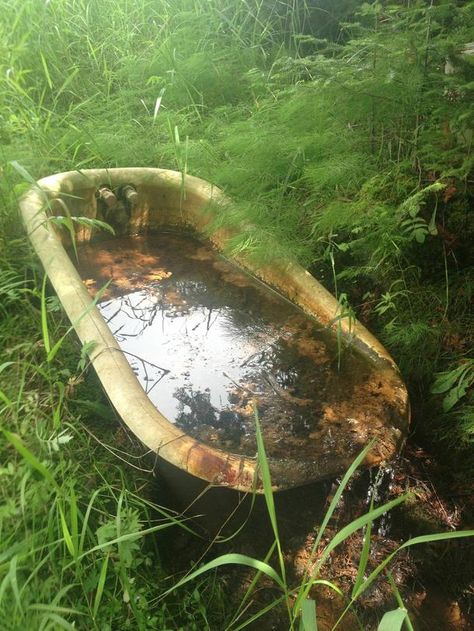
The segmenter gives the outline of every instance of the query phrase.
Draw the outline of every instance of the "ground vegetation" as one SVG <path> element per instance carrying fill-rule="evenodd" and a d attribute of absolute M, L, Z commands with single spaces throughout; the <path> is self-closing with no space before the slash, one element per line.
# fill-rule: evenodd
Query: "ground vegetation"
<path fill-rule="evenodd" d="M 152 477 L 150 460 L 124 435 L 88 367 L 86 352 L 72 336 L 28 243 L 17 215 L 18 197 L 38 178 L 53 172 L 92 167 L 149 166 L 172 168 L 208 179 L 223 188 L 236 204 L 218 222 L 232 224 L 244 220 L 250 227 L 231 243 L 234 250 L 262 259 L 287 254 L 303 263 L 383 341 L 399 365 L 413 400 L 413 439 L 434 456 L 464 495 L 474 468 L 473 248 L 474 2 L 457 0 L 340 0 L 289 0 L 277 3 L 269 0 L 101 0 L 0 0 L 0 338 L 3 346 L 0 367 L 0 622 L 4 629 L 221 629 L 222 619 L 233 620 L 215 574 L 202 574 L 165 598 L 156 597 L 178 581 L 163 569 L 155 542 L 163 529 L 189 533 L 193 526 L 160 505 L 160 483 Z M 467 597 L 464 574 L 456 597 Z M 269 252 L 269 237 L 280 245 Z"/>

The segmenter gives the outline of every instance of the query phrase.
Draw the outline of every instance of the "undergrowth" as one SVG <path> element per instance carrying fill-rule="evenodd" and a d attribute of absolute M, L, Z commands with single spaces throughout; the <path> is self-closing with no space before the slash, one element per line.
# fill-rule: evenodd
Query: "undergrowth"
<path fill-rule="evenodd" d="M 46 286 L 36 279 L 37 270 L 24 241 L 7 242 L 2 258 L 2 314 L 0 333 L 4 347 L 0 373 L 1 439 L 0 496 L 0 617 L 2 629 L 10 631 L 48 629 L 105 629 L 207 628 L 223 608 L 223 599 L 218 587 L 207 583 L 155 605 L 156 585 L 170 582 L 162 567 L 158 542 L 162 531 L 170 528 L 192 532 L 186 521 L 155 503 L 161 489 L 153 475 L 153 461 L 145 457 L 143 448 L 132 442 L 120 428 L 110 407 L 104 404 L 97 382 L 89 378 L 86 358 L 76 341 L 69 336 L 55 297 L 47 295 Z M 53 341 L 61 340 L 61 348 L 53 360 L 47 351 Z M 8 264 L 14 258 L 16 266 Z"/>
<path fill-rule="evenodd" d="M 302 2 L 171 0 L 35 1 L 0 0 L 3 19 L 0 24 L 0 335 L 3 350 L 0 366 L 1 485 L 0 532 L 0 617 L 4 629 L 35 629 L 74 628 L 208 628 L 222 613 L 222 594 L 208 582 L 158 606 L 152 598 L 157 582 L 165 582 L 151 529 L 188 527 L 143 497 L 142 486 L 149 477 L 123 467 L 83 429 L 88 410 L 95 420 L 105 407 L 79 393 L 86 364 L 77 343 L 67 337 L 53 361 L 47 361 L 45 330 L 56 343 L 66 330 L 55 297 L 43 292 L 42 273 L 27 244 L 17 216 L 17 198 L 28 186 L 10 163 L 22 164 L 35 178 L 57 171 L 106 166 L 152 166 L 185 170 L 222 186 L 236 204 L 219 218 L 220 224 L 248 225 L 231 244 L 234 250 L 270 262 L 285 252 L 310 268 L 385 344 L 398 362 L 415 404 L 414 430 L 454 464 L 460 477 L 472 474 L 474 424 L 472 308 L 473 90 L 474 77 L 472 39 L 474 3 L 451 0 L 388 3 L 320 0 Z M 268 240 L 280 244 L 269 252 Z"/>

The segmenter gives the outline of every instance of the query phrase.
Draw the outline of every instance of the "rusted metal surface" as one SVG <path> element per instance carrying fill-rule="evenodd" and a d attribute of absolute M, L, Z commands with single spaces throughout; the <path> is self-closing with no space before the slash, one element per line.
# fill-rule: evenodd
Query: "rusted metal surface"
<path fill-rule="evenodd" d="M 71 215 L 106 220 L 115 225 L 122 234 L 158 229 L 164 225 L 191 226 L 202 233 L 216 212 L 225 212 L 228 201 L 219 189 L 197 178 L 186 176 L 184 196 L 181 173 L 156 169 L 127 168 L 90 170 L 58 174 L 43 179 L 21 200 L 21 211 L 29 237 L 82 343 L 93 342 L 90 358 L 107 394 L 123 420 L 137 437 L 149 448 L 167 461 L 192 475 L 214 484 L 246 491 L 254 489 L 261 491 L 256 459 L 229 453 L 202 443 L 182 432 L 157 410 L 145 394 L 107 325 L 92 301 L 65 249 L 67 235 L 59 234 L 47 220 L 51 214 L 64 215 L 64 203 Z M 406 389 L 392 359 L 380 343 L 360 324 L 340 319 L 338 325 L 342 334 L 351 337 L 352 342 L 376 364 L 378 377 L 376 386 L 391 405 L 391 414 L 376 421 L 383 425 L 383 438 L 369 453 L 366 464 L 371 465 L 386 461 L 396 455 L 403 444 L 409 421 L 409 407 Z M 254 268 L 247 261 L 239 260 L 240 265 L 273 287 L 322 323 L 329 326 L 338 313 L 339 306 L 335 298 L 306 271 L 293 261 L 285 260 L 267 267 Z M 275 490 L 290 488 L 342 473 L 351 463 L 343 454 L 328 453 L 326 457 L 314 461 L 270 460 L 270 466 Z M 112 208 L 97 197 L 98 186 L 105 186 L 113 193 L 123 191 L 115 218 Z M 78 225 L 76 235 L 77 242 L 88 242 L 93 234 L 93 227 Z M 210 239 L 219 250 L 232 234 L 226 230 L 219 230 Z M 360 397 L 370 397 L 375 384 L 366 384 L 361 390 Z M 393 408 L 396 409 L 397 423 L 393 422 Z"/>

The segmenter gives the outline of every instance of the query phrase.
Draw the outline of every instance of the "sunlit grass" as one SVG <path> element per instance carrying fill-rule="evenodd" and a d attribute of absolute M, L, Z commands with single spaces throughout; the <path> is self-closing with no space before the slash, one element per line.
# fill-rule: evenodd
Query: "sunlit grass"
<path fill-rule="evenodd" d="M 156 593 L 172 587 L 161 569 L 155 542 L 163 529 L 189 527 L 142 497 L 149 478 L 116 462 L 82 430 L 77 398 L 99 426 L 111 411 L 96 393 L 77 394 L 87 376 L 87 359 L 66 324 L 25 238 L 17 215 L 17 201 L 32 181 L 53 172 L 90 167 L 157 166 L 199 175 L 224 188 L 237 203 L 218 218 L 221 227 L 251 220 L 251 225 L 232 242 L 233 251 L 269 262 L 289 254 L 315 269 L 326 268 L 328 286 L 341 298 L 341 324 L 362 313 L 397 360 L 427 420 L 419 426 L 455 450 L 464 449 L 455 465 L 473 471 L 473 437 L 471 300 L 472 271 L 467 244 L 474 234 L 468 208 L 472 190 L 472 64 L 460 52 L 471 39 L 472 3 L 386 7 L 365 2 L 355 14 L 352 3 L 192 0 L 0 1 L 0 338 L 3 344 L 0 365 L 0 625 L 7 630 L 73 628 L 210 628 L 222 613 L 219 594 L 201 573 L 199 587 L 186 583 L 177 597 L 157 606 Z M 298 588 L 287 584 L 262 444 L 260 455 L 274 537 L 264 560 L 230 558 L 255 567 L 256 577 L 229 625 L 236 630 L 249 624 L 245 610 L 261 571 L 276 583 L 290 626 L 315 627 L 310 588 L 325 575 L 321 556 L 316 574 L 308 572 Z M 365 573 L 373 512 L 340 532 L 326 548 L 328 554 L 353 527 L 366 527 L 366 539 L 349 608 L 368 585 Z M 392 586 L 399 608 L 397 621 L 405 619 L 402 598 Z M 443 72 L 448 56 L 456 69 L 451 75 Z M 268 241 L 277 239 L 280 249 L 269 252 Z M 70 229 L 82 218 L 64 218 Z"/>

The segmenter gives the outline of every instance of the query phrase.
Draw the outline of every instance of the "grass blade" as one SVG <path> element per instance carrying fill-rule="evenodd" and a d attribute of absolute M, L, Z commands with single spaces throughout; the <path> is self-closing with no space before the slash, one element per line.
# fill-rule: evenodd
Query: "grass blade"
<path fill-rule="evenodd" d="M 312 559 L 320 543 L 326 528 L 338 504 L 344 490 L 358 467 L 363 461 L 376 441 L 371 441 L 360 453 L 353 462 L 345 474 L 334 495 L 320 527 L 316 538 L 311 550 L 310 558 Z M 308 582 L 309 572 L 307 569 L 303 578 L 299 592 L 295 600 L 293 608 L 293 617 L 297 617 L 301 604 L 307 597 L 311 588 L 311 581 Z"/>
<path fill-rule="evenodd" d="M 43 68 L 48 85 L 51 90 L 53 89 L 53 85 L 49 71 L 46 60 L 42 52 L 40 52 L 40 56 Z"/>
<path fill-rule="evenodd" d="M 78 529 L 78 513 L 77 498 L 75 493 L 74 486 L 71 484 L 69 496 L 70 509 L 69 511 L 70 515 L 71 535 L 72 541 L 76 557 L 78 554 L 79 536 Z"/>
<path fill-rule="evenodd" d="M 162 88 L 160 91 L 159 95 L 156 100 L 155 103 L 154 111 L 153 116 L 153 122 L 155 122 L 161 105 L 162 99 L 166 88 Z"/>
<path fill-rule="evenodd" d="M 61 628 L 66 630 L 64 631 L 77 631 L 77 627 L 73 624 L 72 624 L 67 621 L 61 616 L 56 613 L 51 613 L 47 614 L 47 619 L 48 619 L 55 623 L 56 628 Z"/>
<path fill-rule="evenodd" d="M 394 594 L 398 604 L 399 608 L 403 610 L 406 610 L 400 593 L 398 589 L 392 574 L 388 571 L 388 578 L 392 591 Z M 408 610 L 406 613 L 405 621 L 404 621 L 408 631 L 415 631 L 413 626 L 409 617 Z"/>
<path fill-rule="evenodd" d="M 182 586 L 201 575 L 209 571 L 225 565 L 243 565 L 252 568 L 265 574 L 275 582 L 280 587 L 285 591 L 285 583 L 272 567 L 267 564 L 246 555 L 235 553 L 231 553 L 220 556 L 209 562 L 200 568 L 189 574 L 179 581 L 171 588 L 166 591 L 163 595 L 167 595 Z"/>
<path fill-rule="evenodd" d="M 19 436 L 6 430 L 2 430 L 7 439 L 15 448 L 30 466 L 37 470 L 54 488 L 57 492 L 59 488 L 52 474 L 46 466 L 42 464 L 30 450 L 24 445 Z"/>
<path fill-rule="evenodd" d="M 98 582 L 97 589 L 94 600 L 93 611 L 92 615 L 94 620 L 96 618 L 97 614 L 102 598 L 106 580 L 107 574 L 108 565 L 110 553 L 107 554 L 103 561 Z"/>
<path fill-rule="evenodd" d="M 23 610 L 18 586 L 17 573 L 17 563 L 18 557 L 15 555 L 11 560 L 8 573 L 8 580 L 15 599 L 16 607 L 22 612 Z"/>
<path fill-rule="evenodd" d="M 258 464 L 261 472 L 264 490 L 264 495 L 268 513 L 273 531 L 276 544 L 280 569 L 282 580 L 286 592 L 287 592 L 285 564 L 283 552 L 279 535 L 276 511 L 274 501 L 271 476 L 262 433 L 257 409 L 255 406 L 254 411 L 256 431 L 257 450 Z M 290 624 L 290 628 L 293 628 L 291 611 L 288 599 L 286 600 Z"/>
<path fill-rule="evenodd" d="M 407 610 L 399 608 L 398 609 L 385 613 L 378 627 L 377 631 L 400 631 L 402 627 L 407 615 Z"/>
<path fill-rule="evenodd" d="M 286 595 L 283 595 L 278 598 L 276 598 L 268 605 L 264 607 L 260 610 L 254 614 L 248 619 L 238 626 L 233 628 L 229 627 L 225 631 L 240 631 L 251 624 L 270 611 L 275 607 L 279 605 L 286 599 Z"/>
<path fill-rule="evenodd" d="M 316 604 L 315 600 L 311 599 L 306 599 L 303 603 L 301 609 L 301 614 L 300 631 L 317 631 L 318 629 L 316 613 Z"/>
<path fill-rule="evenodd" d="M 330 554 L 335 548 L 352 534 L 370 522 L 371 522 L 401 503 L 407 500 L 412 495 L 408 494 L 405 494 L 375 509 L 355 520 L 340 530 L 336 534 L 325 548 L 318 563 L 318 569 L 321 567 Z"/>
<path fill-rule="evenodd" d="M 374 570 L 363 584 L 359 588 L 353 596 L 353 600 L 357 599 L 372 583 L 398 552 L 405 548 L 422 543 L 430 543 L 438 541 L 454 539 L 474 536 L 474 530 L 467 530 L 465 531 L 453 532 L 419 536 L 409 540 L 401 545 L 392 553 Z"/>
<path fill-rule="evenodd" d="M 138 532 L 127 533 L 116 538 L 97 545 L 82 553 L 76 560 L 80 560 L 92 553 L 99 551 L 116 544 L 118 545 L 125 541 L 133 541 L 145 536 L 145 535 L 160 531 L 175 525 L 174 521 L 162 524 L 138 531 Z M 70 567 L 70 564 L 66 568 Z"/>
<path fill-rule="evenodd" d="M 43 342 L 47 356 L 49 356 L 51 349 L 49 332 L 47 318 L 46 291 L 46 286 L 47 278 L 46 274 L 43 279 L 41 294 L 41 324 L 42 336 Z"/>
<path fill-rule="evenodd" d="M 234 613 L 230 622 L 226 628 L 233 628 L 234 623 L 238 621 L 243 614 L 244 607 L 254 590 L 261 576 L 261 572 L 259 570 L 253 578 L 245 593 L 243 597 L 240 601 L 236 612 Z M 276 542 L 274 541 L 265 557 L 263 562 L 267 564 L 274 551 L 276 546 Z"/>
<path fill-rule="evenodd" d="M 67 524 L 62 506 L 58 502 L 58 507 L 60 515 L 60 519 L 62 532 L 65 544 L 70 554 L 73 559 L 77 558 L 77 550 L 75 549 L 73 541 Z"/>
<path fill-rule="evenodd" d="M 372 521 L 367 524 L 366 529 L 364 536 L 363 542 L 363 546 L 360 559 L 356 579 L 352 591 L 352 597 L 363 582 L 364 576 L 368 561 L 370 549 L 371 540 L 372 526 L 373 522 Z M 373 509 L 373 497 L 372 497 L 369 510 L 372 511 Z"/>
<path fill-rule="evenodd" d="M 39 611 L 43 611 L 51 613 L 61 613 L 78 615 L 82 616 L 86 615 L 85 613 L 73 608 L 57 606 L 50 604 L 36 603 L 32 603 L 34 604 L 28 605 L 27 610 Z"/>
<path fill-rule="evenodd" d="M 21 175 L 21 177 L 27 181 L 31 184 L 36 186 L 37 182 L 36 181 L 26 169 L 19 163 L 15 160 L 14 160 L 10 162 L 11 166 Z"/>
<path fill-rule="evenodd" d="M 279 537 L 277 520 L 273 494 L 271 476 L 265 449 L 261 427 L 257 409 L 255 409 L 254 413 L 256 429 L 256 435 L 258 455 L 258 462 L 263 484 L 265 501 L 274 535 L 278 546 Z"/>

